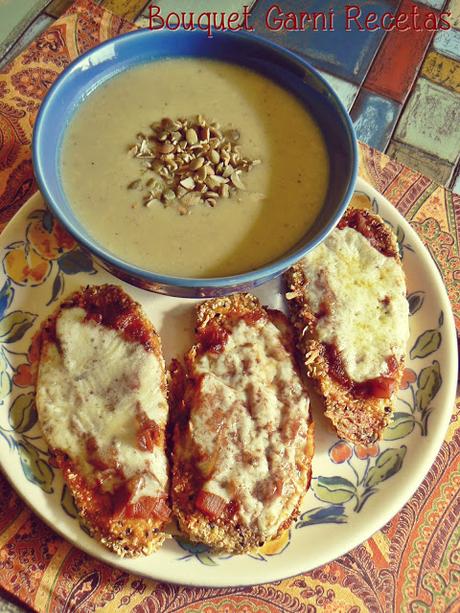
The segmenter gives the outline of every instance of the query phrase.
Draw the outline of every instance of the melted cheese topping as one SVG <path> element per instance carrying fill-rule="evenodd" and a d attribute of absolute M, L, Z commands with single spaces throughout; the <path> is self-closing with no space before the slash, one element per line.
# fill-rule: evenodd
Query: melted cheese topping
<path fill-rule="evenodd" d="M 80 466 L 85 476 L 89 477 L 95 472 L 88 460 L 86 445 L 87 437 L 94 437 L 99 457 L 112 463 L 112 459 L 119 463 L 126 479 L 142 475 L 142 480 L 131 503 L 143 496 L 157 496 L 165 493 L 168 481 L 167 461 L 163 450 L 155 446 L 152 452 L 141 451 L 136 444 L 136 419 L 141 410 L 161 428 L 165 427 L 168 409 L 164 394 L 161 390 L 162 372 L 158 359 L 140 345 L 126 340 L 116 331 L 91 322 L 85 322 L 85 310 L 78 308 L 62 309 L 56 323 L 56 333 L 60 349 L 54 344 L 48 344 L 45 357 L 41 359 L 37 392 L 37 401 L 42 427 L 50 446 L 65 453 Z"/>
<path fill-rule="evenodd" d="M 203 375 L 199 400 L 191 413 L 190 429 L 192 437 L 203 453 L 204 459 L 199 465 L 204 475 L 209 477 L 203 489 L 228 501 L 237 500 L 239 504 L 239 519 L 247 526 L 257 526 L 262 538 L 275 534 L 280 524 L 290 516 L 306 487 L 307 475 L 301 469 L 305 462 L 306 437 L 308 429 L 309 401 L 293 366 L 290 356 L 281 343 L 279 330 L 271 323 L 261 320 L 250 327 L 242 320 L 234 327 L 222 353 L 207 353 L 196 359 L 195 372 Z"/>
<path fill-rule="evenodd" d="M 353 381 L 360 382 L 388 374 L 387 358 L 394 356 L 398 359 L 404 358 L 409 332 L 405 280 L 402 268 L 394 258 L 384 256 L 370 244 L 362 234 L 353 229 L 347 227 L 342 230 L 335 229 L 326 240 L 303 259 L 301 263 L 308 281 L 305 287 L 305 298 L 313 313 L 320 313 L 324 304 L 328 305 L 331 312 L 318 319 L 316 330 L 319 340 L 324 343 L 333 344 L 339 349 L 347 374 Z"/>

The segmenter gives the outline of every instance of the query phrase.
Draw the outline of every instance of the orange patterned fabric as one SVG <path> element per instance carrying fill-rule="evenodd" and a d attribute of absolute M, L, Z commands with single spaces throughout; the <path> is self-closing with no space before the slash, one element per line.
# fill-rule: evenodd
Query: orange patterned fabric
<path fill-rule="evenodd" d="M 34 122 L 42 99 L 53 82 L 67 65 L 74 59 L 99 43 L 122 33 L 132 30 L 134 26 L 91 2 L 78 2 L 71 6 L 69 10 L 47 30 L 14 61 L 0 70 L 0 231 L 20 207 L 37 189 L 33 175 L 31 156 L 31 139 Z"/>
<path fill-rule="evenodd" d="M 272 612 L 278 611 L 351 613 L 388 611 L 439 612 L 459 610 L 458 581 L 460 574 L 460 547 L 458 529 L 460 510 L 460 406 L 458 402 L 444 443 L 433 467 L 412 499 L 386 526 L 365 543 L 333 562 L 311 572 L 273 584 L 223 590 L 178 587 L 136 577 L 111 568 L 74 548 L 41 522 L 21 501 L 4 479 L 0 476 L 0 587 L 37 611 L 117 611 L 122 608 L 138 612 L 159 611 L 197 611 L 211 613 L 223 611 Z M 87 0 L 79 0 L 11 64 L 0 73 L 0 228 L 36 190 L 32 172 L 30 143 L 33 124 L 41 100 L 55 78 L 70 61 L 99 42 L 131 29 L 132 25 Z M 457 326 L 460 330 L 459 249 L 460 199 L 426 178 L 365 146 L 361 146 L 361 175 L 389 199 L 413 225 L 430 251 L 443 275 L 452 303 Z"/>

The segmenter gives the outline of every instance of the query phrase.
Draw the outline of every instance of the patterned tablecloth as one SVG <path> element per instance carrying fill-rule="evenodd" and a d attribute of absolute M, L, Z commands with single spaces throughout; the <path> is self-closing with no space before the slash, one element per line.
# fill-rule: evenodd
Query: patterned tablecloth
<path fill-rule="evenodd" d="M 433 467 L 412 499 L 385 527 L 365 543 L 333 562 L 311 572 L 275 583 L 244 588 L 216 589 L 178 587 L 132 576 L 97 561 L 70 545 L 41 522 L 24 504 L 0 475 L 0 588 L 34 610 L 55 612 L 129 609 L 140 611 L 327 611 L 355 613 L 362 611 L 394 611 L 433 612 L 460 611 L 459 585 L 460 573 L 460 461 L 460 402 L 457 403 L 445 441 Z M 129 30 L 134 26 L 87 0 L 79 0 L 34 43 L 0 73 L 0 230 L 36 189 L 32 171 L 30 140 L 33 124 L 42 98 L 62 69 L 77 56 L 100 42 Z M 390 200 L 416 229 L 438 265 L 448 289 L 458 330 L 460 326 L 460 259 L 459 255 L 460 199 L 423 176 L 362 145 L 360 174 Z"/>

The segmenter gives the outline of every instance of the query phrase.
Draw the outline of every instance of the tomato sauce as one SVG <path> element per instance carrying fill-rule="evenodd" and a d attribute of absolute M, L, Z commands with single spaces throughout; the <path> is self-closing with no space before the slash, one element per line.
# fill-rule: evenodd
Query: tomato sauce
<path fill-rule="evenodd" d="M 337 227 L 341 229 L 348 227 L 353 229 L 359 232 L 368 240 L 371 245 L 383 255 L 387 257 L 394 257 L 396 252 L 390 238 L 386 232 L 382 232 L 379 221 L 374 219 L 366 210 L 354 209 L 345 213 Z"/>
<path fill-rule="evenodd" d="M 351 391 L 355 395 L 359 397 L 366 398 L 376 397 L 377 398 L 389 399 L 395 389 L 396 383 L 395 375 L 398 368 L 398 361 L 393 355 L 387 358 L 388 371 L 387 375 L 367 380 L 359 383 L 351 380 L 347 374 L 339 351 L 334 345 L 326 344 L 325 349 L 329 371 L 330 375 L 344 387 Z"/>

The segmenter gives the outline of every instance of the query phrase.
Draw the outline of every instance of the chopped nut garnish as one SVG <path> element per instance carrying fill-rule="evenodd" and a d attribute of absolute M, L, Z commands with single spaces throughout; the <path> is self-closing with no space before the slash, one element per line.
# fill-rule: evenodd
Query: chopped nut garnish
<path fill-rule="evenodd" d="M 162 196 L 165 201 L 167 201 L 172 200 L 176 198 L 176 195 L 174 191 L 170 189 L 167 189 L 163 194 Z"/>
<path fill-rule="evenodd" d="M 189 176 L 182 180 L 181 180 L 180 184 L 184 187 L 189 190 L 193 190 L 195 186 L 195 183 L 192 177 Z"/>
<path fill-rule="evenodd" d="M 260 160 L 250 160 L 242 156 L 240 145 L 235 144 L 240 141 L 240 132 L 232 128 L 224 129 L 216 122 L 209 122 L 203 116 L 199 115 L 194 118 L 180 118 L 176 120 L 166 117 L 151 125 L 152 133 L 148 135 L 141 133 L 137 133 L 137 143 L 129 148 L 128 155 L 143 161 L 142 173 L 147 172 L 146 181 L 137 178 L 128 185 L 128 189 L 145 191 L 143 205 L 149 208 L 160 202 L 164 206 L 175 206 L 181 215 L 189 213 L 192 207 L 200 204 L 215 207 L 219 198 L 227 199 L 236 191 L 246 189 L 240 173 L 250 171 Z"/>
<path fill-rule="evenodd" d="M 194 128 L 188 128 L 186 131 L 186 140 L 188 144 L 193 145 L 197 143 L 198 141 L 198 136 Z"/>
<path fill-rule="evenodd" d="M 204 162 L 204 158 L 203 157 L 199 157 L 194 159 L 190 162 L 190 169 L 193 170 L 197 170 L 203 166 Z"/>
<path fill-rule="evenodd" d="M 141 180 L 139 179 L 133 181 L 128 185 L 128 189 L 137 189 L 139 188 L 141 184 Z"/>
<path fill-rule="evenodd" d="M 245 186 L 240 177 L 240 171 L 237 171 L 233 172 L 230 178 L 231 181 L 234 186 L 239 189 L 244 190 Z"/>
<path fill-rule="evenodd" d="M 220 162 L 220 156 L 219 152 L 215 149 L 211 149 L 209 153 L 209 158 L 212 163 L 217 164 Z"/>

